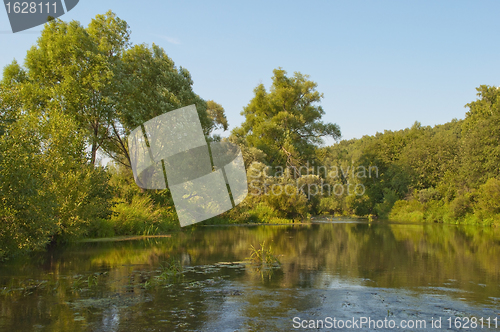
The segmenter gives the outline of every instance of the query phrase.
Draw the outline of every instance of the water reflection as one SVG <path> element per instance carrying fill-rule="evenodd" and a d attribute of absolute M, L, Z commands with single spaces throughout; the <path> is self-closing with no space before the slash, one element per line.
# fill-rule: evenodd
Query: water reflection
<path fill-rule="evenodd" d="M 493 228 L 465 227 L 436 224 L 415 225 L 349 222 L 337 222 L 305 225 L 239 227 L 200 227 L 174 235 L 170 238 L 154 238 L 131 241 L 84 243 L 25 259 L 2 264 L 0 272 L 0 330 L 25 331 L 31 330 L 48 331 L 136 331 L 151 327 L 163 330 L 233 330 L 245 327 L 255 330 L 290 329 L 291 318 L 301 313 L 332 308 L 330 313 L 359 314 L 374 310 L 367 305 L 379 306 L 385 303 L 386 307 L 375 313 L 387 315 L 404 307 L 397 315 L 409 315 L 416 310 L 422 312 L 451 307 L 457 312 L 476 309 L 485 313 L 500 305 L 500 230 Z M 266 278 L 249 265 L 240 263 L 250 256 L 250 245 L 257 246 L 264 241 L 271 246 L 283 265 Z M 185 276 L 174 282 L 153 283 L 161 272 L 161 265 L 173 257 L 184 265 Z"/>

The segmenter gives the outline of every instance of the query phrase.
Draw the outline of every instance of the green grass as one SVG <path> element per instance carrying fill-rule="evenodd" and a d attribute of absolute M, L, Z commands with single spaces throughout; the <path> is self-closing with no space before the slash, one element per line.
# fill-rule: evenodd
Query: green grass
<path fill-rule="evenodd" d="M 265 241 L 260 244 L 260 248 L 255 248 L 252 244 L 250 247 L 250 256 L 248 259 L 254 264 L 270 266 L 277 265 L 281 265 L 281 264 L 277 256 L 274 255 L 271 245 L 266 247 Z"/>

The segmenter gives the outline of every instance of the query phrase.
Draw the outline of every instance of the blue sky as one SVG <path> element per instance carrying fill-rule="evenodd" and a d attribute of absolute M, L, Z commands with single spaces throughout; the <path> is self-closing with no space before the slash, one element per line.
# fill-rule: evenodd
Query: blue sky
<path fill-rule="evenodd" d="M 231 129 L 244 121 L 240 113 L 253 96 L 253 89 L 260 83 L 270 86 L 272 70 L 281 66 L 291 75 L 296 71 L 309 75 L 324 95 L 322 105 L 325 111 L 324 121 L 338 123 L 345 139 L 357 138 L 387 130 L 398 130 L 411 126 L 416 120 L 425 125 L 443 124 L 454 118 L 464 118 L 466 110 L 463 105 L 477 98 L 475 88 L 482 84 L 500 86 L 499 1 L 275 1 L 271 2 L 261 1 L 106 1 L 80 0 L 79 4 L 61 19 L 80 21 L 85 27 L 93 17 L 110 9 L 130 25 L 133 43 L 155 43 L 163 47 L 177 65 L 187 68 L 192 74 L 195 92 L 205 99 L 213 99 L 225 108 Z M 0 10 L 0 64 L 2 68 L 15 58 L 22 63 L 27 50 L 37 41 L 41 27 L 12 35 L 6 12 Z"/>

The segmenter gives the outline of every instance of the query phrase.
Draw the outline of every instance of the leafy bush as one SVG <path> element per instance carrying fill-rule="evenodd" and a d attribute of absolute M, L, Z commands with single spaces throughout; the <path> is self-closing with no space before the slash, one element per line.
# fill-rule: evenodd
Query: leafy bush
<path fill-rule="evenodd" d="M 398 195 L 395 191 L 388 188 L 384 188 L 383 191 L 384 195 L 384 199 L 382 203 L 377 203 L 375 206 L 375 210 L 378 216 L 382 218 L 387 218 L 394 204 L 398 199 Z"/>
<path fill-rule="evenodd" d="M 448 220 L 449 210 L 448 206 L 442 201 L 440 200 L 432 200 L 427 202 L 425 206 L 426 208 L 424 215 L 426 221 L 431 222 L 438 222 L 440 223 L 446 220 Z"/>
<path fill-rule="evenodd" d="M 110 219 L 97 219 L 90 225 L 87 234 L 88 237 L 95 238 L 111 237 L 115 236 L 114 224 L 113 223 Z"/>
<path fill-rule="evenodd" d="M 114 229 L 116 235 L 152 235 L 167 232 L 175 228 L 173 215 L 171 210 L 165 209 L 160 209 L 155 207 L 150 197 L 146 195 L 137 195 L 132 198 L 132 203 L 122 202 L 117 203 L 113 209 L 114 213 L 111 219 Z"/>
<path fill-rule="evenodd" d="M 267 222 L 274 218 L 278 217 L 278 216 L 277 212 L 266 204 L 261 202 L 262 203 L 259 203 L 248 212 L 251 216 L 255 217 L 258 221 L 263 222 Z"/>
<path fill-rule="evenodd" d="M 277 194 L 270 193 L 269 195 L 263 195 L 261 198 L 261 202 L 266 205 L 275 212 L 275 216 L 279 218 L 296 219 L 302 219 L 306 217 L 309 209 L 307 198 L 302 193 L 298 192 L 296 187 L 291 185 L 286 186 L 281 184 L 276 186 L 276 188 L 282 188 L 274 192 Z"/>
<path fill-rule="evenodd" d="M 477 203 L 476 206 L 478 210 L 487 214 L 492 215 L 500 213 L 500 180 L 495 178 L 490 178 L 485 184 L 481 185 L 478 191 Z"/>
<path fill-rule="evenodd" d="M 395 203 L 388 217 L 393 220 L 406 221 L 416 222 L 420 222 L 424 221 L 424 207 L 421 203 L 416 200 L 399 200 L 395 202 Z"/>
<path fill-rule="evenodd" d="M 269 222 L 272 218 L 285 219 L 302 219 L 307 217 L 310 208 L 309 203 L 305 195 L 297 188 L 297 184 L 291 175 L 288 171 L 281 176 L 269 176 L 266 171 L 267 167 L 263 164 L 259 162 L 253 162 L 247 171 L 247 176 L 249 183 L 249 194 L 240 208 L 249 212 L 246 215 L 250 220 L 255 217 L 262 221 Z"/>
<path fill-rule="evenodd" d="M 336 213 L 341 214 L 343 211 L 343 203 L 342 198 L 332 195 L 333 196 L 322 197 L 320 200 L 319 205 L 319 209 L 320 213 L 325 214 L 334 214 Z"/>
<path fill-rule="evenodd" d="M 372 203 L 369 197 L 366 195 L 359 196 L 351 194 L 351 195 L 346 196 L 345 205 L 345 210 L 350 214 L 358 216 L 363 216 L 371 214 Z"/>
<path fill-rule="evenodd" d="M 113 165 L 107 168 L 110 175 L 110 180 L 109 182 L 112 187 L 116 188 L 115 193 L 115 197 L 128 203 L 132 203 L 133 197 L 141 194 L 141 188 L 136 185 L 133 175 L 132 169 L 121 165 Z"/>
<path fill-rule="evenodd" d="M 425 203 L 432 200 L 439 200 L 441 197 L 441 195 L 439 191 L 432 187 L 429 188 L 420 190 L 417 195 L 418 195 L 418 198 L 421 203 Z"/>
<path fill-rule="evenodd" d="M 466 214 L 472 212 L 472 204 L 469 196 L 464 194 L 460 194 L 451 202 L 449 207 L 450 209 L 450 213 L 452 218 L 457 219 L 464 217 Z"/>

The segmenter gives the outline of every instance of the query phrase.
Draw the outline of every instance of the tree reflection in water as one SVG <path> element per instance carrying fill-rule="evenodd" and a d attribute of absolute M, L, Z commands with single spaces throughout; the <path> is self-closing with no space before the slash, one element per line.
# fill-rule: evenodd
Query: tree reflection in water
<path fill-rule="evenodd" d="M 16 331 L 27 330 L 60 331 L 139 331 L 148 328 L 198 330 L 250 327 L 256 329 L 290 328 L 291 320 L 297 313 L 308 312 L 331 306 L 331 314 L 369 311 L 368 304 L 379 307 L 377 314 L 386 315 L 395 310 L 391 305 L 396 305 L 410 312 L 425 311 L 429 303 L 445 307 L 470 307 L 478 310 L 499 307 L 500 296 L 500 230 L 493 228 L 465 227 L 437 224 L 402 224 L 346 222 L 280 226 L 254 226 L 198 227 L 175 234 L 168 238 L 153 238 L 131 241 L 82 243 L 54 251 L 8 262 L 0 269 L 0 329 Z M 250 256 L 249 246 L 257 247 L 264 242 L 271 245 L 282 266 L 264 279 L 245 259 Z M 173 258 L 182 264 L 183 277 L 178 280 L 157 281 L 161 265 Z M 443 296 L 451 303 L 441 303 Z M 83 281 L 75 288 L 75 280 Z M 384 310 L 379 303 L 389 305 Z"/>

